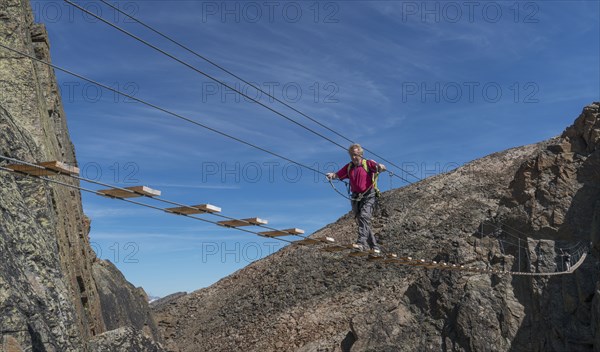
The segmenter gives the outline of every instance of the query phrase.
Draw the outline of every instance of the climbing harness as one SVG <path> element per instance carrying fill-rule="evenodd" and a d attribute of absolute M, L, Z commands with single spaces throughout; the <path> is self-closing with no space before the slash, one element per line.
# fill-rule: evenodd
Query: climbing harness
<path fill-rule="evenodd" d="M 353 201 L 360 202 L 363 198 L 373 187 L 373 185 L 370 186 L 365 192 L 357 194 L 359 195 L 353 198 L 352 193 L 350 190 L 349 182 L 343 181 L 346 186 L 348 195 L 345 195 L 337 189 L 331 179 L 328 179 L 329 182 L 333 189 L 339 194 L 345 198 L 351 201 Z M 377 191 L 376 195 L 376 199 L 378 198 L 380 193 Z"/>

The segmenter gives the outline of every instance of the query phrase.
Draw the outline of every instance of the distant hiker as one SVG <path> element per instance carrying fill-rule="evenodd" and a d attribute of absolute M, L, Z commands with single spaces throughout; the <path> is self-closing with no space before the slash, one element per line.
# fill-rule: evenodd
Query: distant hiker
<path fill-rule="evenodd" d="M 571 266 L 571 256 L 568 251 L 564 253 L 563 256 L 566 269 L 566 271 L 569 271 Z"/>
<path fill-rule="evenodd" d="M 373 209 L 376 199 L 379 194 L 377 187 L 376 180 L 378 173 L 386 170 L 385 166 L 372 160 L 367 160 L 363 158 L 363 148 L 358 144 L 353 144 L 348 149 L 352 161 L 343 167 L 336 173 L 327 173 L 328 180 L 337 179 L 343 180 L 348 178 L 350 182 L 351 200 L 352 210 L 358 225 L 358 238 L 357 243 L 352 246 L 359 250 L 367 250 L 371 249 L 376 254 L 380 253 L 380 249 L 374 236 L 371 227 L 371 221 Z"/>

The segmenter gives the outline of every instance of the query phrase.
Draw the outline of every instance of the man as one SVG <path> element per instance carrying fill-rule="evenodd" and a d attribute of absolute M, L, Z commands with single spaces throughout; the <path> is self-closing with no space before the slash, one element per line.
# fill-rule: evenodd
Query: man
<path fill-rule="evenodd" d="M 350 182 L 352 210 L 358 225 L 358 238 L 357 243 L 352 246 L 359 250 L 371 250 L 376 254 L 380 254 L 380 249 L 374 236 L 371 227 L 371 223 L 372 213 L 378 191 L 374 182 L 376 174 L 386 170 L 385 165 L 379 164 L 372 160 L 367 160 L 363 158 L 363 148 L 358 144 L 353 144 L 348 149 L 351 158 L 351 162 L 347 164 L 336 173 L 330 173 L 326 174 L 328 179 L 338 179 L 343 180 L 348 178 Z"/>
<path fill-rule="evenodd" d="M 564 253 L 564 258 L 565 266 L 567 271 L 570 271 L 571 267 L 571 256 L 569 252 L 568 251 Z"/>
<path fill-rule="evenodd" d="M 563 262 L 563 270 L 570 271 L 571 263 L 571 256 L 569 252 L 567 250 L 566 252 L 561 249 L 560 248 L 561 253 L 561 257 Z"/>

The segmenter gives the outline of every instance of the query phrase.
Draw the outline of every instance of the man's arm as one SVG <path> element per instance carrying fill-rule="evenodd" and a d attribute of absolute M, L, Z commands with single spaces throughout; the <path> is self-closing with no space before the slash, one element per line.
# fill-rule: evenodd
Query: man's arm
<path fill-rule="evenodd" d="M 335 173 L 327 173 L 326 176 L 329 179 L 338 179 L 343 180 L 347 178 L 348 178 L 347 170 L 348 166 L 348 164 L 347 164 Z"/>
<path fill-rule="evenodd" d="M 379 173 L 387 170 L 386 166 L 383 164 L 378 163 L 373 160 L 369 160 L 368 163 L 368 165 L 371 171 L 373 172 Z"/>

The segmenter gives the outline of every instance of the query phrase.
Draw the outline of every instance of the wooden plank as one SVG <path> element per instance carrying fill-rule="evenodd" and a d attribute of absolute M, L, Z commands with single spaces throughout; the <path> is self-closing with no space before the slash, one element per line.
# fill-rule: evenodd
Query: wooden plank
<path fill-rule="evenodd" d="M 370 250 L 360 250 L 360 246 L 358 244 L 355 243 L 345 246 L 353 251 L 348 254 L 348 256 L 353 257 L 362 257 L 367 256 L 374 253 Z"/>
<path fill-rule="evenodd" d="M 426 268 L 438 268 L 440 266 L 436 261 L 432 261 L 425 265 Z"/>
<path fill-rule="evenodd" d="M 62 162 L 56 161 L 51 161 L 49 162 L 44 162 L 36 164 L 42 167 L 39 168 L 34 166 L 23 164 L 15 164 L 7 165 L 6 168 L 7 168 L 24 173 L 35 176 L 46 176 L 59 174 L 74 175 L 79 175 L 79 168 L 67 164 Z"/>
<path fill-rule="evenodd" d="M 132 187 L 128 187 L 124 189 L 118 189 L 116 188 L 97 191 L 97 193 L 104 196 L 120 198 L 130 198 L 144 196 L 152 197 L 155 196 L 160 196 L 161 191 L 152 189 L 146 186 L 134 186 Z"/>
<path fill-rule="evenodd" d="M 241 219 L 255 225 L 264 225 L 268 224 L 268 222 L 267 220 L 256 217 L 252 218 L 249 218 Z"/>
<path fill-rule="evenodd" d="M 129 198 L 140 197 L 143 195 L 133 192 L 127 192 L 126 190 L 116 189 L 104 189 L 106 190 L 101 190 L 97 191 L 97 194 L 104 196 L 110 197 L 123 198 Z"/>
<path fill-rule="evenodd" d="M 292 242 L 295 244 L 304 245 L 310 245 L 322 243 L 330 244 L 335 243 L 334 239 L 330 237 L 325 237 L 323 238 L 305 238 L 302 240 Z"/>
<path fill-rule="evenodd" d="M 392 263 L 397 261 L 398 260 L 398 256 L 395 254 L 387 254 L 384 261 L 386 263 Z"/>
<path fill-rule="evenodd" d="M 368 255 L 370 256 L 366 259 L 369 261 L 381 261 L 385 259 L 385 257 L 381 255 Z"/>
<path fill-rule="evenodd" d="M 150 188 L 146 186 L 135 186 L 133 187 L 128 187 L 125 189 L 131 190 L 142 195 L 150 197 L 159 196 L 161 195 L 161 191 Z"/>
<path fill-rule="evenodd" d="M 290 236 L 291 234 L 281 230 L 273 230 L 275 231 L 270 231 L 260 232 L 260 234 L 261 234 L 268 237 L 277 237 L 286 236 Z"/>
<path fill-rule="evenodd" d="M 54 175 L 58 174 L 55 171 L 42 169 L 43 168 L 37 168 L 33 166 L 21 164 L 13 164 L 9 165 L 6 165 L 5 167 L 12 170 L 34 176 L 45 176 Z"/>
<path fill-rule="evenodd" d="M 299 229 L 295 228 L 290 228 L 292 229 L 278 230 L 262 232 L 259 233 L 268 237 L 273 237 L 286 236 L 303 234 L 304 230 Z"/>
<path fill-rule="evenodd" d="M 245 226 L 260 225 L 264 225 L 268 223 L 268 221 L 263 219 L 257 218 L 248 218 L 239 220 L 238 219 L 228 220 L 218 222 L 218 225 L 226 227 L 240 227 Z"/>
<path fill-rule="evenodd" d="M 320 239 L 306 238 L 303 239 L 298 241 L 294 241 L 293 243 L 299 245 L 312 245 L 317 244 L 322 242 Z"/>
<path fill-rule="evenodd" d="M 187 207 L 186 206 L 170 208 L 165 209 L 166 211 L 177 214 L 189 215 L 193 214 L 210 213 L 216 213 L 221 211 L 221 208 L 210 204 L 198 204 L 200 205 L 195 205 Z"/>
<path fill-rule="evenodd" d="M 304 230 L 297 228 L 292 228 L 288 229 L 281 230 L 283 231 L 291 234 L 296 235 L 304 234 L 305 232 Z"/>
<path fill-rule="evenodd" d="M 346 248 L 342 246 L 339 246 L 336 245 L 332 246 L 327 246 L 320 249 L 327 252 L 338 252 L 346 250 Z"/>
<path fill-rule="evenodd" d="M 360 245 L 356 243 L 354 243 L 346 246 L 349 247 L 347 248 L 358 251 L 362 251 Z M 363 250 L 366 252 L 367 252 L 367 250 Z"/>
<path fill-rule="evenodd" d="M 235 219 L 233 220 L 228 220 L 220 221 L 219 220 L 218 225 L 226 227 L 233 227 L 250 226 L 254 224 L 244 221 Z"/>
<path fill-rule="evenodd" d="M 65 163 L 57 161 L 51 161 L 49 162 L 45 162 L 39 163 L 39 165 L 53 170 L 63 174 L 74 175 L 79 175 L 80 170 L 77 167 L 69 165 Z"/>
<path fill-rule="evenodd" d="M 429 263 L 425 260 L 423 259 L 419 259 L 415 261 L 414 265 L 419 266 L 424 266 L 428 264 Z"/>
<path fill-rule="evenodd" d="M 360 257 L 369 256 L 369 253 L 365 251 L 359 251 L 355 250 L 355 251 L 349 253 L 348 256 L 353 257 Z"/>

